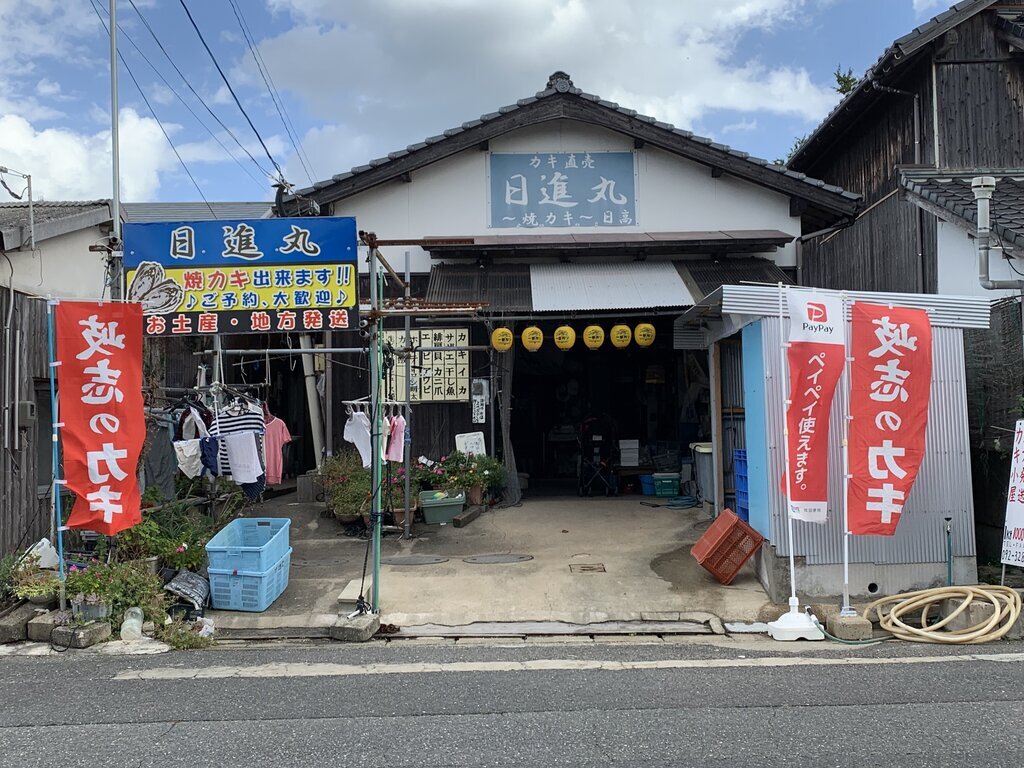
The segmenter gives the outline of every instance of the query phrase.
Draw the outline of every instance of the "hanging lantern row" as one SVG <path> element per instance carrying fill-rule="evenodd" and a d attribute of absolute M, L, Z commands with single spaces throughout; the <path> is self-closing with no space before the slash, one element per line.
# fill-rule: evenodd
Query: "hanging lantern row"
<path fill-rule="evenodd" d="M 607 333 L 612 346 L 618 349 L 625 349 L 633 341 L 641 348 L 651 347 L 655 339 L 655 327 L 649 323 L 640 323 L 634 328 L 624 324 L 615 324 Z M 555 329 L 552 337 L 555 345 L 559 350 L 566 351 L 574 347 L 577 337 L 576 331 L 570 326 L 564 325 Z M 514 335 L 510 328 L 501 327 L 495 329 L 491 335 L 491 346 L 499 352 L 508 352 L 514 345 Z M 529 326 L 522 331 L 521 339 L 524 349 L 536 353 L 544 343 L 544 332 L 536 326 Z M 589 350 L 598 350 L 604 343 L 606 335 L 604 328 L 597 325 L 588 325 L 582 332 L 583 343 Z"/>

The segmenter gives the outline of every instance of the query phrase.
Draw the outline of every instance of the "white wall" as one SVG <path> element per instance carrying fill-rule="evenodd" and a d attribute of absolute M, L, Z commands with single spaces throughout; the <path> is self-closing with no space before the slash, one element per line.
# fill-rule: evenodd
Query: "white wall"
<path fill-rule="evenodd" d="M 983 296 L 991 299 L 1020 294 L 1018 290 L 1002 290 L 992 291 L 982 288 L 978 279 L 978 264 L 976 242 L 964 230 L 940 219 L 938 223 L 938 294 Z M 1024 279 L 1021 275 L 1014 273 L 1000 251 L 991 251 L 989 260 L 990 266 L 990 279 L 995 280 Z M 1024 274 L 1024 260 L 1015 259 L 1013 265 Z"/>
<path fill-rule="evenodd" d="M 13 288 L 25 293 L 56 298 L 97 299 L 102 295 L 104 280 L 104 253 L 90 252 L 89 246 L 104 241 L 104 234 L 98 226 L 89 228 L 40 241 L 35 251 L 19 250 L 8 253 L 14 268 Z M 0 283 L 7 284 L 8 265 L 5 260 L 0 260 Z"/>
<path fill-rule="evenodd" d="M 725 175 L 715 180 L 708 168 L 657 149 L 646 147 L 637 151 L 637 225 L 622 227 L 582 227 L 572 232 L 633 232 L 776 229 L 795 236 L 801 235 L 799 218 L 789 216 L 789 196 Z M 512 229 L 493 229 L 488 226 L 488 152 L 472 149 L 412 173 L 410 184 L 395 180 L 334 204 L 333 215 L 356 217 L 359 229 L 375 232 L 382 239 L 414 239 L 433 236 L 476 236 L 523 233 Z M 560 120 L 526 128 L 490 141 L 490 152 L 633 151 L 633 139 L 622 134 L 568 120 Z M 411 250 L 413 272 L 429 271 L 430 257 L 421 248 L 382 248 L 395 269 L 402 270 L 404 250 Z M 792 244 L 774 254 L 779 265 L 795 265 L 795 250 Z M 567 234 L 564 228 L 537 227 L 530 230 L 539 234 Z"/>

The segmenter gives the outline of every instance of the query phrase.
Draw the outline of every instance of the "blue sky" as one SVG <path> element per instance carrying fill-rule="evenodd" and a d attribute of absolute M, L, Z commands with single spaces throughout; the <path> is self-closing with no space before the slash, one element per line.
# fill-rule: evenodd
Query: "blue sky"
<path fill-rule="evenodd" d="M 837 64 L 861 75 L 892 41 L 950 5 L 946 0 L 529 0 L 501 4 L 485 0 L 235 0 L 281 97 L 298 142 L 292 143 L 247 47 L 229 0 L 185 0 L 272 155 L 298 187 L 328 177 L 541 90 L 552 70 L 565 69 L 582 89 L 770 160 L 785 156 L 796 137 L 809 133 L 839 98 L 831 89 Z M 0 0 L 0 73 L 0 164 L 32 174 L 37 195 L 48 199 L 104 197 L 110 190 L 108 42 L 90 0 Z M 127 0 L 118 0 L 119 24 L 172 86 L 168 88 L 124 37 L 120 49 L 160 121 L 155 120 L 122 66 L 120 73 L 123 196 L 128 200 L 198 200 L 199 194 L 162 136 L 161 122 L 208 200 L 269 199 L 270 186 L 246 151 L 266 170 L 271 162 L 227 92 L 177 0 L 134 0 L 193 88 L 231 132 L 218 125 L 174 71 Z M 175 90 L 211 129 L 205 130 L 175 95 Z M 108 0 L 96 0 L 105 19 Z M 294 147 L 301 146 L 308 173 Z"/>

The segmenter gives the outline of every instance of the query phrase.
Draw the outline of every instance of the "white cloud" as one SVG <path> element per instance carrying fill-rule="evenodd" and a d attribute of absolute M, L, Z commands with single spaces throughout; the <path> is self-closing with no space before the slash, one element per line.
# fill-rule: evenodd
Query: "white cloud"
<path fill-rule="evenodd" d="M 38 95 L 45 97 L 51 97 L 60 95 L 62 90 L 60 83 L 52 81 L 44 77 L 36 83 L 36 91 Z"/>
<path fill-rule="evenodd" d="M 327 0 L 267 0 L 271 10 L 296 22 L 290 29 L 258 43 L 278 87 L 296 94 L 318 120 L 333 126 L 307 138 L 320 146 L 332 135 L 345 143 L 333 150 L 308 150 L 322 178 L 542 90 L 551 71 L 567 70 L 579 88 L 685 128 L 691 128 L 716 110 L 725 109 L 752 116 L 760 112 L 799 117 L 811 127 L 839 98 L 827 82 L 816 84 L 802 67 L 770 65 L 745 53 L 741 41 L 745 34 L 799 23 L 811 0 L 632 0 L 528 0 L 498 4 L 481 0 L 379 0 L 371 5 Z M 254 66 L 248 56 L 237 65 L 243 70 Z"/>
<path fill-rule="evenodd" d="M 721 132 L 726 134 L 733 133 L 743 133 L 756 131 L 758 127 L 758 122 L 755 118 L 750 120 L 741 120 L 737 122 L 725 125 L 721 128 Z"/>
<path fill-rule="evenodd" d="M 933 9 L 941 7 L 947 7 L 952 4 L 947 0 L 912 0 L 914 11 L 918 14 L 922 14 Z"/>
<path fill-rule="evenodd" d="M 158 104 L 167 105 L 172 103 L 177 99 L 173 91 L 165 85 L 159 83 L 155 83 L 151 86 L 150 93 L 150 98 Z"/>
<path fill-rule="evenodd" d="M 21 115 L 0 115 L 0 154 L 12 166 L 32 175 L 34 192 L 42 199 L 87 199 L 109 197 L 111 189 L 111 155 L 109 130 L 89 134 L 62 128 L 37 129 Z M 144 201 L 155 199 L 160 186 L 160 174 L 173 170 L 177 164 L 156 121 L 151 118 L 139 116 L 134 110 L 126 108 L 120 111 L 122 191 L 125 200 Z"/>

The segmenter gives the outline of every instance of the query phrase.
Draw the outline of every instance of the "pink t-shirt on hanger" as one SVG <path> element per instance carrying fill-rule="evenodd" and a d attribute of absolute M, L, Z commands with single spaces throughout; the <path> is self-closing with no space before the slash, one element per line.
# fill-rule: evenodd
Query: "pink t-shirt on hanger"
<path fill-rule="evenodd" d="M 274 417 L 266 424 L 264 437 L 266 460 L 266 485 L 276 485 L 281 483 L 283 472 L 283 448 L 292 438 L 286 424 L 280 418 Z"/>

